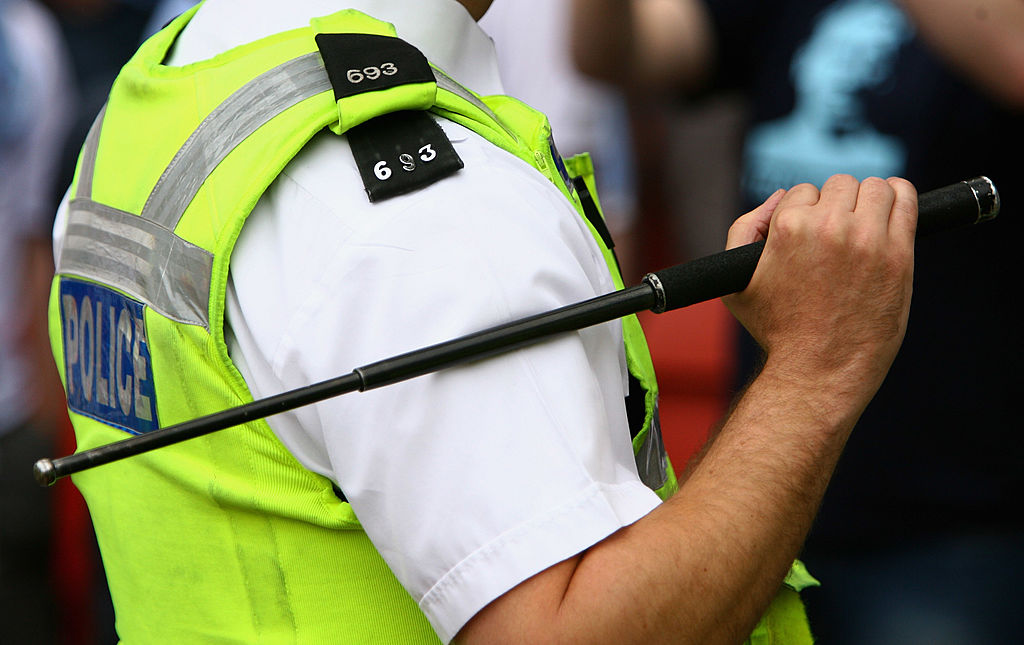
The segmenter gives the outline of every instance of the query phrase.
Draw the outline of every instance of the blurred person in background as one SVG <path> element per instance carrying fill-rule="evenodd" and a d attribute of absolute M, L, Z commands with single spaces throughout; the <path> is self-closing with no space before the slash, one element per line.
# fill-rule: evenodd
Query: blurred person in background
<path fill-rule="evenodd" d="M 546 114 L 550 120 L 560 153 L 567 158 L 588 151 L 593 158 L 601 205 L 627 280 L 632 277 L 632 232 L 636 201 L 633 153 L 628 108 L 622 92 L 616 87 L 583 75 L 572 63 L 569 36 L 571 2 L 567 0 L 496 0 L 479 23 L 495 43 L 500 73 L 507 92 Z"/>
<path fill-rule="evenodd" d="M 34 485 L 30 472 L 34 460 L 53 451 L 59 419 L 65 415 L 62 391 L 46 340 L 46 298 L 53 269 L 49 238 L 55 204 L 54 181 L 73 97 L 65 47 L 52 16 L 33 0 L 0 0 L 0 227 L 0 409 L 0 643 L 52 643 L 56 637 L 56 620 L 50 564 L 52 495 Z"/>
<path fill-rule="evenodd" d="M 823 644 L 998 643 L 1016 641 L 1024 625 L 1015 582 L 1024 574 L 1024 539 L 1018 502 L 1024 490 L 1024 449 L 1012 405 L 1020 396 L 1021 343 L 1004 301 L 1017 290 L 1021 273 L 1013 246 L 1020 237 L 1019 208 L 1011 192 L 996 223 L 919 241 L 911 321 L 906 340 L 883 387 L 859 420 L 803 553 L 807 564 L 824 585 L 806 595 L 813 629 Z M 825 0 L 766 3 L 736 0 L 578 0 L 574 43 L 579 63 L 590 73 L 638 91 L 686 98 L 721 91 L 740 91 L 749 105 L 737 187 L 742 208 L 763 199 L 776 188 L 804 181 L 820 185 L 831 173 L 907 177 L 922 191 L 983 173 L 1011 191 L 1021 169 L 1019 150 L 1024 142 L 1024 4 L 1016 0 L 903 0 Z M 756 370 L 757 346 L 744 334 L 739 343 L 742 379 Z"/>
<path fill-rule="evenodd" d="M 143 38 L 147 38 L 161 29 L 176 17 L 188 9 L 197 4 L 196 0 L 158 0 L 153 10 L 143 34 Z"/>
<path fill-rule="evenodd" d="M 84 139 L 95 116 L 104 102 L 116 75 L 138 46 L 140 39 L 146 35 L 149 22 L 158 0 L 44 0 L 56 17 L 70 53 L 70 71 L 77 90 L 77 98 L 72 109 L 67 144 L 63 149 L 60 170 L 56 185 L 62 190 L 68 186 L 72 177 L 81 143 Z"/>
<path fill-rule="evenodd" d="M 42 281 L 30 293 L 38 294 L 41 317 L 32 329 L 45 329 L 45 302 L 54 265 L 49 245 L 54 209 L 72 176 L 81 142 L 105 98 L 115 75 L 137 46 L 156 0 L 39 0 L 51 13 L 50 37 L 38 37 L 30 47 L 43 51 L 35 57 L 48 62 L 58 56 L 60 64 L 52 63 L 61 79 L 50 81 L 53 95 L 38 107 L 32 123 L 51 138 L 47 145 L 34 147 L 27 159 L 50 155 L 48 172 L 56 176 L 45 184 L 46 206 L 39 236 L 44 244 L 37 255 L 42 268 L 33 273 Z M 52 524 L 48 539 L 36 546 L 49 554 L 49 560 L 33 564 L 41 572 L 52 571 L 53 582 L 44 595 L 33 595 L 34 606 L 49 618 L 42 630 L 26 639 L 11 638 L 9 642 L 59 643 L 63 645 L 85 645 L 114 642 L 113 615 L 91 526 L 84 503 L 76 488 L 68 481 L 48 492 L 26 489 L 25 495 L 43 495 L 29 507 L 35 516 Z M 55 439 L 26 453 L 25 461 L 10 475 L 31 487 L 31 460 L 56 452 L 52 443 L 57 442 L 59 454 L 72 451 L 75 445 L 66 415 L 59 381 L 53 382 L 61 401 L 53 409 L 60 413 Z M 60 120 L 46 129 L 41 123 L 41 115 L 61 111 Z M 45 356 L 42 365 L 50 378 L 56 379 L 56 370 L 49 376 L 53 357 Z M 61 40 L 60 48 L 45 47 L 52 37 Z M 4 621 L 5 626 L 30 622 L 20 614 L 17 622 Z M 26 163 L 20 172 L 29 172 Z"/>

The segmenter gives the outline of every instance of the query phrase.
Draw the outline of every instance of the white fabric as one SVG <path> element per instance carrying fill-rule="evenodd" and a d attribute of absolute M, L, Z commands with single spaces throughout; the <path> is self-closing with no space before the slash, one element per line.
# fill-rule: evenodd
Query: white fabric
<path fill-rule="evenodd" d="M 30 116 L 24 125 L 23 135 L 10 141 L 0 141 L 0 306 L 0 433 L 25 420 L 33 405 L 34 393 L 26 387 L 28 367 L 19 347 L 24 341 L 24 326 L 29 316 L 19 300 L 25 279 L 22 268 L 24 244 L 27 239 L 45 239 L 45 233 L 53 214 L 53 184 L 67 127 L 68 106 L 73 103 L 73 91 L 67 71 L 67 56 L 56 20 L 36 2 L 13 0 L 0 5 L 0 29 L 4 30 L 12 61 L 19 70 L 21 82 L 17 88 L 27 106 Z"/>
<path fill-rule="evenodd" d="M 613 233 L 624 232 L 631 226 L 635 207 L 635 182 L 628 114 L 625 98 L 620 91 L 582 75 L 573 65 L 570 48 L 571 0 L 495 0 L 480 22 L 480 26 L 495 42 L 499 69 L 507 93 L 546 113 L 550 121 L 561 152 L 565 157 L 588 151 L 595 160 L 597 183 L 605 216 Z"/>
<path fill-rule="evenodd" d="M 305 466 L 338 482 L 379 551 L 446 643 L 482 607 L 526 578 L 583 550 L 655 508 L 659 499 L 638 480 L 623 405 L 626 377 L 620 325 L 610 323 L 525 350 L 364 393 L 353 394 L 268 419 L 274 431 Z M 345 139 L 322 132 L 286 168 L 254 209 L 233 252 L 227 306 L 230 352 L 257 398 L 331 378 L 377 360 L 612 290 L 607 267 L 587 229 L 553 185 L 527 165 L 455 123 L 442 122 L 466 168 L 422 191 L 370 205 Z M 457 80 L 484 93 L 502 92 L 490 41 L 455 0 L 363 0 L 347 4 L 395 24 L 399 33 Z M 340 6 L 333 0 L 208 0 L 176 45 L 172 64 L 183 64 L 332 12 Z"/>

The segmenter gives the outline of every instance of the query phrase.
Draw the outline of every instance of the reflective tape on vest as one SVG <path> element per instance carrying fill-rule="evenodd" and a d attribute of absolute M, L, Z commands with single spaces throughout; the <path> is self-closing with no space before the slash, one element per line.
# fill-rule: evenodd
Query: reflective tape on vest
<path fill-rule="evenodd" d="M 57 265 L 58 274 L 74 275 L 103 283 L 131 295 L 168 318 L 182 323 L 209 327 L 208 307 L 213 261 L 211 253 L 186 241 L 165 228 L 137 216 L 85 199 L 76 199 L 71 202 L 64 244 Z"/>
<path fill-rule="evenodd" d="M 243 86 L 226 99 L 205 118 L 181 147 L 156 184 L 141 213 L 142 217 L 173 230 L 188 206 L 206 179 L 229 153 L 260 127 L 289 108 L 319 93 L 332 90 L 319 53 L 314 52 L 289 61 L 259 76 Z"/>
<path fill-rule="evenodd" d="M 92 178 L 95 171 L 96 155 L 105 109 L 98 115 L 85 142 L 75 197 L 71 204 L 67 237 L 58 262 L 58 273 L 75 275 L 106 284 L 133 296 L 174 321 L 209 328 L 208 306 L 213 260 L 210 253 L 180 238 L 172 232 L 206 179 L 229 154 L 253 132 L 289 108 L 332 87 L 319 52 L 312 52 L 276 66 L 238 89 L 209 114 L 183 144 L 157 182 L 139 216 L 92 201 Z M 492 111 L 475 96 L 439 70 L 432 67 L 438 86 L 471 102 L 497 121 Z"/>

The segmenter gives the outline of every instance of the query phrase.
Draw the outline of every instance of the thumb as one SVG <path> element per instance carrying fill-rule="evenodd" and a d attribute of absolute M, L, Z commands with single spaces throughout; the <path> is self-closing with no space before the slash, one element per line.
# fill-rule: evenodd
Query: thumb
<path fill-rule="evenodd" d="M 786 190 L 780 188 L 758 207 L 736 219 L 729 230 L 727 239 L 726 248 L 729 249 L 759 241 L 767 237 L 771 219 L 782 198 L 786 195 Z"/>

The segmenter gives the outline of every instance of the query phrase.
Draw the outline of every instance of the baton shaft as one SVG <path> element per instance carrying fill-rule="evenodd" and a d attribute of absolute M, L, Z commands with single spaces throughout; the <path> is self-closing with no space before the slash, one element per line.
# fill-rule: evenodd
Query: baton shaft
<path fill-rule="evenodd" d="M 373 363 L 355 370 L 363 379 L 363 390 L 377 388 L 472 360 L 477 360 L 508 351 L 556 334 L 582 329 L 654 307 L 656 300 L 655 290 L 646 282 L 639 285 L 485 330 L 432 346 Z"/>
<path fill-rule="evenodd" d="M 381 387 L 466 362 L 478 360 L 530 344 L 557 334 L 581 329 L 645 310 L 660 313 L 744 290 L 751 279 L 764 246 L 763 241 L 728 250 L 650 274 L 639 285 L 566 306 L 356 368 L 349 374 L 238 406 L 234 408 L 57 459 L 42 459 L 35 463 L 34 474 L 40 485 L 47 486 L 67 475 L 344 394 Z M 997 216 L 1000 205 L 998 193 L 990 180 L 980 177 L 919 195 L 919 235 L 987 220 Z"/>
<path fill-rule="evenodd" d="M 655 291 L 647 282 L 639 285 L 594 298 L 369 364 L 340 377 L 244 404 L 240 406 L 54 460 L 42 459 L 35 464 L 34 474 L 40 485 L 47 486 L 67 475 L 201 436 L 351 392 L 378 388 L 473 360 L 477 360 L 537 342 L 550 336 L 599 324 L 654 307 L 656 300 Z"/>

